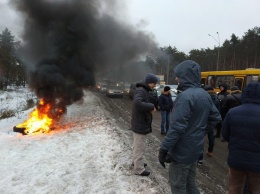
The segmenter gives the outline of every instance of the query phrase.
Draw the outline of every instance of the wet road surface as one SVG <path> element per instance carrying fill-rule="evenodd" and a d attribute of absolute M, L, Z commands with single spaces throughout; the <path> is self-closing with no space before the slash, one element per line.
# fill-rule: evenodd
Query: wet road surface
<path fill-rule="evenodd" d="M 221 138 L 216 138 L 215 142 L 214 153 L 213 151 L 214 156 L 211 158 L 206 155 L 207 147 L 208 147 L 207 138 L 205 138 L 205 151 L 203 164 L 197 168 L 197 183 L 201 191 L 205 194 L 223 194 L 227 193 L 228 167 L 226 162 L 228 153 L 227 142 L 221 142 Z M 158 159 L 158 152 L 160 144 L 165 136 L 160 135 L 160 124 L 161 118 L 160 111 L 156 111 L 153 115 L 153 121 L 152 125 L 153 129 L 153 132 L 147 136 L 147 142 L 145 156 L 145 162 L 148 163 L 148 169 L 151 173 L 150 177 L 158 187 L 159 193 L 170 193 L 170 189 L 168 179 L 168 164 L 165 169 L 159 164 Z M 124 98 L 110 98 L 103 94 L 98 92 L 93 93 L 100 98 L 100 103 L 104 104 L 104 105 L 109 113 L 108 117 L 114 118 L 119 126 L 121 130 L 117 132 L 125 139 L 125 143 L 129 145 L 129 149 L 133 148 L 132 147 L 132 133 L 130 129 L 131 111 L 132 104 L 132 100 L 128 96 L 124 96 Z"/>

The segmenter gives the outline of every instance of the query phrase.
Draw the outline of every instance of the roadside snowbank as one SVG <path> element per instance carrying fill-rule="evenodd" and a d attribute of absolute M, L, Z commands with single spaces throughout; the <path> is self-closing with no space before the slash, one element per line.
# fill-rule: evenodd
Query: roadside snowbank
<path fill-rule="evenodd" d="M 93 93 L 86 91 L 84 101 L 70 106 L 67 113 L 60 123 L 60 129 L 53 131 L 49 134 L 43 134 L 35 136 L 31 135 L 24 136 L 18 133 L 12 132 L 13 127 L 27 119 L 28 115 L 32 110 L 22 111 L 18 116 L 0 120 L 0 179 L 0 193 L 4 194 L 15 193 L 102 193 L 157 193 L 152 181 L 149 177 L 142 177 L 134 175 L 129 167 L 131 163 L 131 149 L 125 145 L 116 132 L 118 127 L 114 121 L 108 118 L 102 104 Z M 24 97 L 20 96 L 16 98 L 9 98 L 15 101 L 7 103 L 15 105 L 18 99 L 26 99 L 26 91 Z M 0 106 L 2 110 L 3 102 Z"/>

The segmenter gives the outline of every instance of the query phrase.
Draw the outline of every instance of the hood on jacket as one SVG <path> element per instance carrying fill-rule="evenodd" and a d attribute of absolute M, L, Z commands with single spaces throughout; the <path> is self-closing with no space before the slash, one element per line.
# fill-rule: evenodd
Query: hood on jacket
<path fill-rule="evenodd" d="M 244 103 L 251 103 L 260 104 L 260 83 L 254 82 L 250 83 L 245 87 L 245 88 L 242 93 L 241 98 L 241 102 Z"/>
<path fill-rule="evenodd" d="M 219 91 L 223 93 L 227 92 L 227 84 L 225 83 L 221 84 L 219 86 L 219 89 L 221 85 L 224 89 L 225 90 Z"/>
<path fill-rule="evenodd" d="M 152 91 L 152 90 L 148 84 L 147 84 L 145 80 L 143 80 L 141 81 L 136 83 L 136 87 L 144 87 L 146 90 L 151 91 Z"/>
<path fill-rule="evenodd" d="M 174 70 L 175 75 L 178 77 L 179 84 L 179 88 L 183 89 L 184 90 L 190 87 L 200 87 L 201 73 L 201 69 L 199 65 L 195 62 L 191 60 L 186 60 L 181 63 L 177 65 L 177 66 Z"/>

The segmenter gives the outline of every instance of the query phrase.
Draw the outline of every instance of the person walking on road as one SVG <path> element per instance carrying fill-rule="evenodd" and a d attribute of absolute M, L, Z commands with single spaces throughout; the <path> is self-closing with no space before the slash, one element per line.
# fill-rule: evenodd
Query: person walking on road
<path fill-rule="evenodd" d="M 178 94 L 175 100 L 173 110 L 171 114 L 170 125 L 168 132 L 160 147 L 159 154 L 159 162 L 164 168 L 167 161 L 168 155 L 170 155 L 169 176 L 171 189 L 172 193 L 185 193 L 200 194 L 196 182 L 196 175 L 197 161 L 203 150 L 204 144 L 205 129 L 209 121 L 213 126 L 222 119 L 211 98 L 203 88 L 202 89 L 200 84 L 201 76 L 201 68 L 195 61 L 187 60 L 179 64 L 174 70 L 179 87 L 183 91 Z"/>
<path fill-rule="evenodd" d="M 134 170 L 136 175 L 149 176 L 150 172 L 146 170 L 144 166 L 146 166 L 144 163 L 143 158 L 145 150 L 146 135 L 152 132 L 152 123 L 153 117 L 152 115 L 153 111 L 156 111 L 155 105 L 151 101 L 150 91 L 155 87 L 157 82 L 158 82 L 158 78 L 153 74 L 150 73 L 146 76 L 145 80 L 140 82 L 136 84 L 136 89 L 133 100 L 132 113 L 131 125 L 131 129 L 133 132 L 133 160 L 132 162 L 134 166 Z"/>
<path fill-rule="evenodd" d="M 228 146 L 229 152 L 227 162 L 229 166 L 229 194 L 242 194 L 244 187 L 246 179 L 247 181 L 247 187 L 248 193 L 256 194 L 260 193 L 260 122 L 259 118 L 260 112 L 260 83 L 249 83 L 245 88 L 242 93 L 241 100 L 242 105 L 233 108 L 229 110 L 223 122 L 222 131 L 222 137 L 228 142 Z"/>
<path fill-rule="evenodd" d="M 159 97 L 159 105 L 161 113 L 161 135 L 166 135 L 167 131 L 168 133 L 169 125 L 170 113 L 173 107 L 173 102 L 171 94 L 171 88 L 169 86 L 165 86 L 160 96 Z"/>
<path fill-rule="evenodd" d="M 206 134 L 208 138 L 208 147 L 207 156 L 209 157 L 213 157 L 213 151 L 215 142 L 214 131 L 215 126 L 207 125 L 206 130 Z M 204 89 L 210 96 L 214 104 L 218 110 L 219 112 L 220 110 L 220 104 L 218 99 L 217 98 L 216 93 L 213 88 L 214 87 L 209 86 L 205 86 Z M 198 161 L 198 165 L 202 165 L 203 163 L 204 153 L 202 153 L 199 158 Z"/>

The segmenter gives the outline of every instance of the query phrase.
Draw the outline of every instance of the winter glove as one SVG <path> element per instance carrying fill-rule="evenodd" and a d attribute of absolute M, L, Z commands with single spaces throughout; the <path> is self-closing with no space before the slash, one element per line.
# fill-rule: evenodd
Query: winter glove
<path fill-rule="evenodd" d="M 166 150 L 161 149 L 159 150 L 159 154 L 158 158 L 161 165 L 165 168 L 165 161 L 167 163 L 171 163 L 171 159 L 169 154 L 168 154 Z"/>

